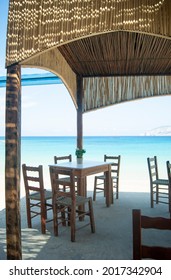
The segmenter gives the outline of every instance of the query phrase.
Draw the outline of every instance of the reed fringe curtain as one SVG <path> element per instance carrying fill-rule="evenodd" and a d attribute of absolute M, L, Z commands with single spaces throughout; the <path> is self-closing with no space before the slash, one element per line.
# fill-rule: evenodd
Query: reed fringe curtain
<path fill-rule="evenodd" d="M 117 77 L 85 78 L 83 79 L 84 95 L 84 109 L 83 107 L 84 112 L 120 103 L 122 102 L 134 100 L 142 98 L 157 96 L 167 95 L 171 94 L 171 77 L 167 76 L 140 76 L 138 77 Z"/>
<path fill-rule="evenodd" d="M 25 0 L 21 1 L 17 0 L 10 0 L 8 23 L 7 41 L 6 62 L 6 66 L 22 61 L 30 57 L 43 51 L 79 38 L 112 31 L 123 30 L 147 33 L 163 36 L 171 38 L 171 0 L 81 0 Z"/>
<path fill-rule="evenodd" d="M 83 112 L 89 111 L 119 103 L 138 99 L 156 96 L 169 95 L 171 94 L 171 76 L 137 76 L 139 77 L 132 76 L 127 77 L 103 77 L 85 78 L 83 79 L 84 95 L 84 105 Z"/>

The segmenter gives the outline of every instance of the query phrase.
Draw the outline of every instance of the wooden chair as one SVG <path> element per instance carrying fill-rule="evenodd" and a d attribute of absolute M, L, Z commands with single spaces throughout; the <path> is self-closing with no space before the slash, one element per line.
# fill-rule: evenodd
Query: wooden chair
<path fill-rule="evenodd" d="M 156 202 L 156 204 L 161 203 L 168 204 L 169 202 L 168 197 L 169 197 L 168 193 L 169 185 L 169 180 L 167 179 L 159 178 L 158 170 L 157 157 L 155 156 L 151 158 L 148 157 L 147 160 L 149 173 L 150 183 L 150 187 L 151 205 L 152 209 L 154 206 L 154 202 Z"/>
<path fill-rule="evenodd" d="M 66 162 L 67 161 L 71 162 L 72 160 L 72 155 L 70 154 L 67 156 L 54 156 L 54 163 L 57 164 L 59 163 L 59 161 L 65 162 L 64 161 Z M 63 186 L 64 188 L 65 191 L 66 189 L 67 184 L 70 179 L 69 177 L 63 177 L 63 181 L 66 181 L 66 184 Z M 75 176 L 75 180 L 77 183 L 77 179 Z M 76 189 L 77 191 L 77 187 L 76 185 Z"/>
<path fill-rule="evenodd" d="M 41 218 L 41 230 L 44 235 L 46 232 L 46 222 L 51 221 L 53 220 L 47 220 L 47 211 L 52 210 L 52 204 L 53 203 L 49 202 L 52 198 L 52 191 L 50 190 L 46 190 L 44 189 L 43 176 L 43 168 L 41 164 L 37 167 L 30 166 L 26 166 L 26 164 L 23 164 L 22 167 L 24 183 L 25 187 L 26 197 L 27 219 L 29 228 L 32 228 L 32 219 L 40 214 Z"/>
<path fill-rule="evenodd" d="M 104 161 L 107 162 L 112 162 L 111 166 L 111 170 L 112 186 L 112 201 L 113 199 L 113 194 L 116 195 L 116 199 L 120 198 L 119 197 L 119 182 L 120 166 L 121 156 L 110 156 L 104 155 Z M 104 192 L 104 197 L 105 195 L 105 175 L 97 175 L 99 176 L 95 176 L 94 185 L 93 199 L 95 202 L 96 198 L 96 194 L 102 192 Z"/>
<path fill-rule="evenodd" d="M 161 247 L 160 245 L 156 246 L 147 245 L 143 244 L 142 239 L 142 229 L 148 229 L 167 230 L 171 230 L 171 219 L 169 219 L 161 217 L 153 217 L 143 216 L 141 215 L 141 211 L 138 209 L 133 209 L 132 215 L 133 215 L 133 260 L 148 259 L 167 260 L 171 260 L 171 247 Z"/>
<path fill-rule="evenodd" d="M 169 205 L 170 219 L 171 217 L 171 165 L 170 161 L 167 161 L 166 164 L 168 177 L 169 185 Z"/>
<path fill-rule="evenodd" d="M 65 225 L 68 223 L 71 229 L 71 241 L 74 242 L 75 240 L 76 223 L 76 219 L 84 218 L 83 217 L 88 215 L 90 220 L 88 224 L 86 224 L 84 222 L 80 222 L 84 227 L 87 225 L 91 225 L 91 230 L 93 234 L 95 231 L 95 226 L 93 210 L 92 199 L 91 197 L 85 197 L 76 195 L 75 188 L 75 180 L 74 171 L 66 170 L 59 170 L 51 166 L 50 169 L 50 175 L 52 187 L 53 195 L 53 206 L 54 228 L 54 234 L 58 237 L 58 228 L 60 224 Z M 68 186 L 67 191 L 64 191 L 63 186 L 67 183 L 63 180 L 62 176 L 66 176 L 67 175 L 69 179 L 67 185 Z"/>

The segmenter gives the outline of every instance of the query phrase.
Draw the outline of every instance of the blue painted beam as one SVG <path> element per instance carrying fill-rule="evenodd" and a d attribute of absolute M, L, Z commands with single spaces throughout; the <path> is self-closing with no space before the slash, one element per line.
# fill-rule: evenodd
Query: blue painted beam
<path fill-rule="evenodd" d="M 55 75 L 51 73 L 46 73 L 48 74 L 28 74 L 22 75 L 22 77 L 21 82 L 22 86 L 27 86 L 40 85 L 57 84 L 62 84 L 62 82 L 60 78 Z M 0 79 L 0 88 L 2 87 L 6 87 L 6 76 L 1 76 Z"/>

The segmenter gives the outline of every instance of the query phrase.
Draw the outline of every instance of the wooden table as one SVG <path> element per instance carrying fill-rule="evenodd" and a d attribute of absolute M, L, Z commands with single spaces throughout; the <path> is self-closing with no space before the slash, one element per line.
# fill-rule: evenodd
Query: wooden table
<path fill-rule="evenodd" d="M 105 183 L 106 185 L 106 206 L 108 207 L 110 206 L 112 202 L 111 195 L 112 194 L 111 189 L 111 164 L 108 162 L 89 161 L 83 160 L 83 161 L 80 165 L 76 162 L 65 162 L 58 164 L 48 165 L 54 167 L 58 169 L 65 169 L 74 170 L 75 174 L 77 178 L 78 189 L 77 190 L 79 195 L 86 196 L 86 177 L 94 174 L 104 172 L 106 177 Z"/>

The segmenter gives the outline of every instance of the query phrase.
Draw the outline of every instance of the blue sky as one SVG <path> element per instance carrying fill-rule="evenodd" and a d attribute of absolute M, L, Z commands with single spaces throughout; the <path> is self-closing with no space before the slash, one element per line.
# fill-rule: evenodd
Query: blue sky
<path fill-rule="evenodd" d="M 84 135 L 135 135 L 141 135 L 146 131 L 162 126 L 171 126 L 171 123 L 169 119 L 170 113 L 170 106 L 171 96 L 166 97 L 159 97 L 124 103 L 84 114 L 83 120 L 84 130 Z M 22 87 L 22 135 L 48 135 L 52 136 L 65 135 L 76 135 L 76 111 L 73 103 L 64 85 L 48 85 L 46 86 L 42 86 Z M 1 13 L 0 20 L 1 39 L 0 50 L 0 76 L 6 75 L 5 62 L 6 34 L 8 4 L 8 0 L 0 0 L 0 9 Z M 5 128 L 5 88 L 0 88 L 0 135 L 4 135 Z M 22 74 L 41 72 L 40 70 L 34 69 L 22 69 Z"/>

